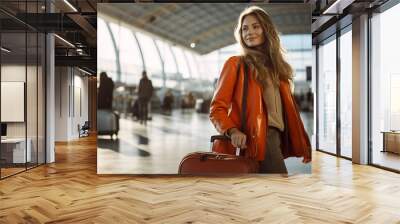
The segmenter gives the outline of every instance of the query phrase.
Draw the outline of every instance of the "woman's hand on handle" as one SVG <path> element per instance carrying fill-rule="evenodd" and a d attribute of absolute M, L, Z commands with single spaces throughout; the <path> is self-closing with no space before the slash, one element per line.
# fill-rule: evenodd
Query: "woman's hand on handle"
<path fill-rule="evenodd" d="M 238 147 L 242 149 L 245 149 L 247 147 L 246 144 L 246 135 L 242 132 L 240 131 L 236 128 L 232 128 L 228 130 L 228 135 L 230 136 L 232 145 L 236 148 Z"/>

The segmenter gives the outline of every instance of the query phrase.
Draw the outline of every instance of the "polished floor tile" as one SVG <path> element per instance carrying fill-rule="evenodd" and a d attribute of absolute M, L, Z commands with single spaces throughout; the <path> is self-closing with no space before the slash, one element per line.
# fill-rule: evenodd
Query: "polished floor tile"
<path fill-rule="evenodd" d="M 181 110 L 175 110 L 171 116 L 156 114 L 152 114 L 152 121 L 149 121 L 146 126 L 139 124 L 138 122 L 128 118 L 120 118 L 120 130 L 118 139 L 113 140 L 108 136 L 98 136 L 97 170 L 99 174 L 177 174 L 180 161 L 186 154 L 196 151 L 210 151 L 210 136 L 218 134 L 210 122 L 207 114 L 200 114 L 193 111 L 182 112 Z M 303 165 L 300 158 L 288 158 L 285 161 L 289 174 L 302 173 L 311 173 L 311 164 Z M 306 130 L 312 128 L 312 121 L 305 120 Z M 303 119 L 312 119 L 312 115 L 302 115 Z"/>

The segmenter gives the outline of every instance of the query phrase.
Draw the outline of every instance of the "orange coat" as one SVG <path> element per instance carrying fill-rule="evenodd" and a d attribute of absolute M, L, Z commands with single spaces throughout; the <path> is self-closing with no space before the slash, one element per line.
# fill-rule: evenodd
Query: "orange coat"
<path fill-rule="evenodd" d="M 220 76 L 214 96 L 211 103 L 210 112 L 210 119 L 220 134 L 225 134 L 228 129 L 235 127 L 240 129 L 240 118 L 243 89 L 244 75 L 243 71 L 244 65 L 240 66 L 239 78 L 237 75 L 237 70 L 240 60 L 240 56 L 233 56 L 226 61 Z M 247 149 L 245 151 L 245 156 L 255 158 L 260 161 L 264 159 L 266 147 L 266 138 L 268 130 L 268 121 L 267 110 L 262 97 L 262 89 L 254 77 L 254 71 L 248 70 L 248 93 L 246 123 Z M 291 157 L 302 157 L 311 159 L 311 147 L 310 142 L 300 117 L 297 107 L 290 90 L 290 86 L 288 81 L 280 81 L 280 89 L 285 127 L 282 135 L 282 153 L 284 158 Z M 214 146 L 217 152 L 235 154 L 235 150 L 231 143 L 227 141 L 216 140 Z"/>

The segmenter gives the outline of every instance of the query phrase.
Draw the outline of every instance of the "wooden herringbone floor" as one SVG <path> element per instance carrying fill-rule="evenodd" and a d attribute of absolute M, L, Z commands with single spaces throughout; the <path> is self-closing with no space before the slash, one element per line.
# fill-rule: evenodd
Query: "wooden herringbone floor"
<path fill-rule="evenodd" d="M 316 151 L 313 155 L 313 175 L 297 175 L 289 177 L 269 176 L 226 177 L 222 178 L 213 177 L 129 176 L 100 176 L 96 174 L 96 137 L 90 137 L 66 144 L 57 144 L 56 163 L 40 167 L 7 179 L 0 181 L 0 223 L 155 223 L 364 223 L 400 223 L 400 175 L 367 166 L 352 165 L 350 161 L 339 159 Z"/>

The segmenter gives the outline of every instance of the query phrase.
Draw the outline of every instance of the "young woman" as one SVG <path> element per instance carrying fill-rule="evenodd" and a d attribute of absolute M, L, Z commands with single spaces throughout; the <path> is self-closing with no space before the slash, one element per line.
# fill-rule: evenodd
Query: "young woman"
<path fill-rule="evenodd" d="M 215 141 L 213 150 L 222 153 L 235 154 L 235 146 L 245 150 L 245 156 L 259 161 L 260 173 L 288 173 L 283 158 L 292 157 L 303 157 L 303 163 L 311 162 L 311 147 L 291 91 L 289 82 L 293 79 L 293 70 L 283 57 L 278 33 L 268 14 L 261 8 L 253 6 L 244 10 L 239 17 L 238 23 L 235 32 L 235 36 L 243 51 L 242 55 L 230 57 L 224 64 L 210 108 L 210 119 L 219 132 L 230 137 L 232 141 Z M 240 130 L 244 79 L 244 62 L 247 66 L 248 82 L 245 132 Z"/>

